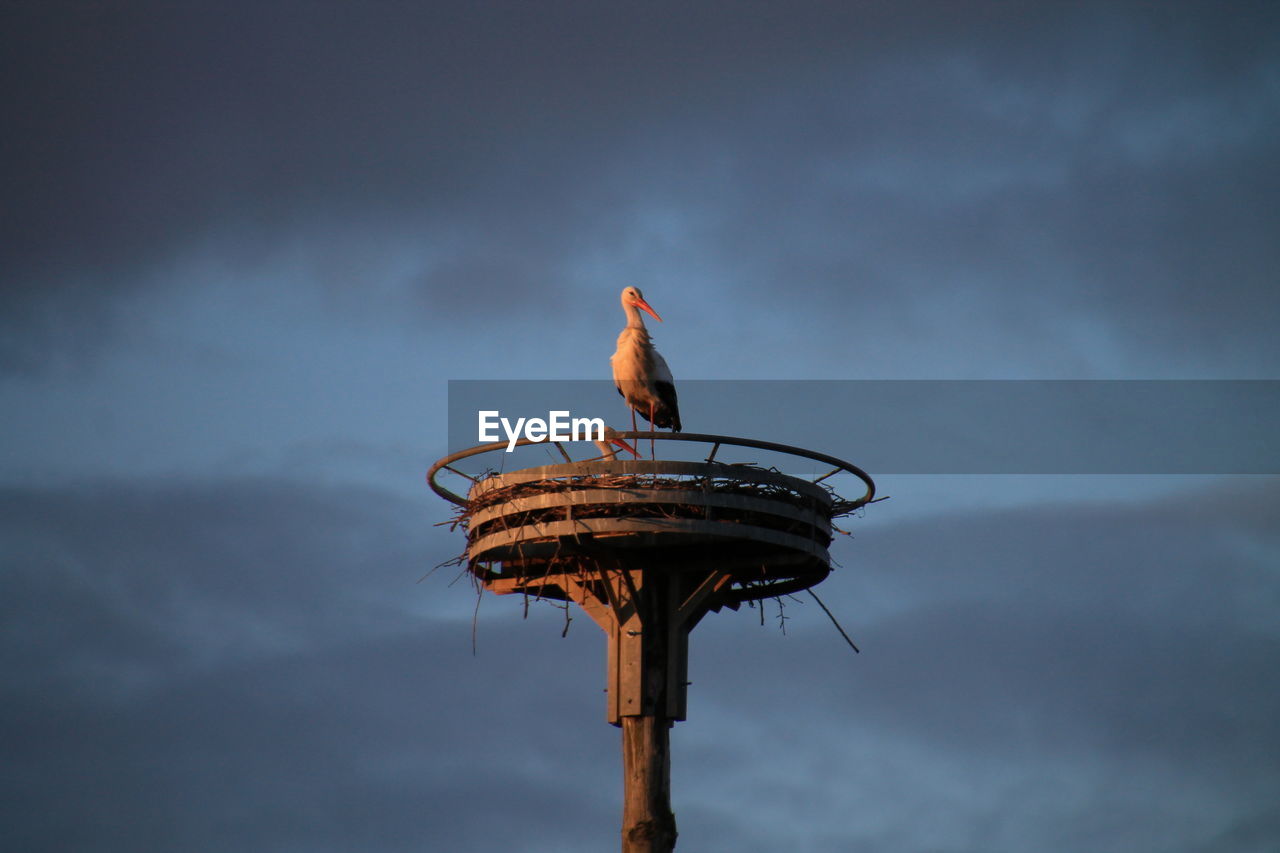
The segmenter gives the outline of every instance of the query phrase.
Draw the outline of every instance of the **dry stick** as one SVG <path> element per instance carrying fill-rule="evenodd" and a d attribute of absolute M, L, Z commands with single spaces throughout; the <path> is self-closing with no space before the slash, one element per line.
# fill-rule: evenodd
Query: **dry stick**
<path fill-rule="evenodd" d="M 478 478 L 474 477 L 445 464 L 444 468 L 452 472 L 469 480 L 473 483 L 477 482 Z"/>
<path fill-rule="evenodd" d="M 842 469 L 838 467 L 824 475 L 812 481 L 815 484 L 820 483 L 824 480 L 840 472 Z"/>
<path fill-rule="evenodd" d="M 433 574 L 439 569 L 447 565 L 460 565 L 464 556 L 459 556 L 438 564 L 426 572 L 416 583 L 421 583 Z"/>
<path fill-rule="evenodd" d="M 478 612 L 480 608 L 480 604 L 483 598 L 483 590 L 478 589 L 475 608 L 473 613 L 472 634 L 472 648 L 473 656 L 477 655 L 477 632 Z"/>
<path fill-rule="evenodd" d="M 828 616 L 841 635 L 848 644 L 856 653 L 860 653 L 860 650 L 849 637 L 831 612 L 812 589 L 812 587 L 807 590 L 821 608 Z"/>

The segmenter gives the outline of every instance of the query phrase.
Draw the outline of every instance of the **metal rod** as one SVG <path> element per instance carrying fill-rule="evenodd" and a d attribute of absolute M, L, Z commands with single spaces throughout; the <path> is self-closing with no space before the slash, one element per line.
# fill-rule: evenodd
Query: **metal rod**
<path fill-rule="evenodd" d="M 782 444 L 752 439 L 710 434 L 638 431 L 618 432 L 619 437 L 626 439 L 652 436 L 660 440 L 717 443 L 754 448 L 798 456 L 837 466 L 861 479 L 866 487 L 865 495 L 853 503 L 860 505 L 871 502 L 874 497 L 875 485 L 870 476 L 858 466 L 827 454 Z M 506 450 L 506 442 L 495 442 L 466 449 L 449 455 L 437 461 L 428 472 L 427 479 L 432 489 L 441 497 L 458 505 L 467 505 L 467 500 L 436 482 L 436 475 L 440 469 L 448 467 L 452 463 L 468 457 L 497 450 Z M 524 446 L 537 443 L 529 439 L 520 439 L 515 446 Z M 475 478 L 467 477 L 475 483 Z"/>

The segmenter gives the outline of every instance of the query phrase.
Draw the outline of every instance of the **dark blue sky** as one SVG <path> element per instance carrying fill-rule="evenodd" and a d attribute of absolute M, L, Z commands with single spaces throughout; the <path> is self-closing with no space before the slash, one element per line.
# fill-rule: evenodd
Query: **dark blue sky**
<path fill-rule="evenodd" d="M 490 598 L 479 607 L 479 656 L 471 656 L 472 589 L 445 570 L 417 581 L 463 546 L 421 475 L 445 449 L 447 380 L 604 378 L 621 320 L 617 291 L 634 283 L 665 318 L 654 337 L 679 379 L 1279 379 L 1280 17 L 1271 3 L 10 3 L 0 4 L 0 182 L 0 578 L 2 823 L 21 850 L 600 850 L 614 846 L 621 802 L 616 730 L 603 723 L 603 637 L 581 616 L 561 640 L 561 612 Z M 811 605 L 793 604 L 785 636 L 754 611 L 708 618 L 694 635 L 689 720 L 676 726 L 673 791 L 683 850 L 1254 852 L 1279 846 L 1280 483 L 1273 477 L 908 477 L 872 471 L 892 498 L 856 521 L 822 593 L 865 652 L 855 659 Z"/>

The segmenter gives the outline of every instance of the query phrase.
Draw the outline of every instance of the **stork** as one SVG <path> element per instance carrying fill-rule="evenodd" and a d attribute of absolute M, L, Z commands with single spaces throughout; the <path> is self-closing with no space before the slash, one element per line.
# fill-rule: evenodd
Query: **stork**
<path fill-rule="evenodd" d="M 622 448 L 637 457 L 641 455 L 611 427 L 605 426 L 603 432 L 603 440 L 592 441 L 601 454 L 600 459 L 604 461 L 615 461 L 617 454 L 617 448 Z"/>
<path fill-rule="evenodd" d="M 613 375 L 616 387 L 631 409 L 633 432 L 636 412 L 648 420 L 653 428 L 670 428 L 674 431 L 681 431 L 676 392 L 672 375 L 664 359 L 654 348 L 640 313 L 644 311 L 660 322 L 661 318 L 644 299 L 640 289 L 629 285 L 621 292 L 621 304 L 627 318 L 627 324 L 618 337 L 616 350 L 611 358 Z"/>

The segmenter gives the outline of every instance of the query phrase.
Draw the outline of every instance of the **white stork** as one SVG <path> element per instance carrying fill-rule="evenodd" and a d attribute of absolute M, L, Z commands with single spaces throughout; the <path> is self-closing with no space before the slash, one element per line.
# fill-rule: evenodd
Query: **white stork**
<path fill-rule="evenodd" d="M 670 428 L 674 431 L 681 431 L 676 392 L 672 375 L 665 361 L 652 344 L 643 320 L 639 312 L 643 310 L 660 322 L 661 318 L 646 302 L 638 288 L 629 285 L 621 292 L 621 303 L 627 318 L 627 324 L 618 337 L 617 348 L 611 359 L 615 385 L 632 411 L 633 432 L 636 412 L 648 420 L 654 428 Z"/>
<path fill-rule="evenodd" d="M 600 459 L 604 461 L 615 461 L 617 454 L 617 448 L 621 448 L 629 452 L 638 458 L 640 454 L 626 441 L 620 437 L 612 427 L 605 426 L 603 432 L 603 440 L 598 440 L 593 442 L 601 454 Z"/>

